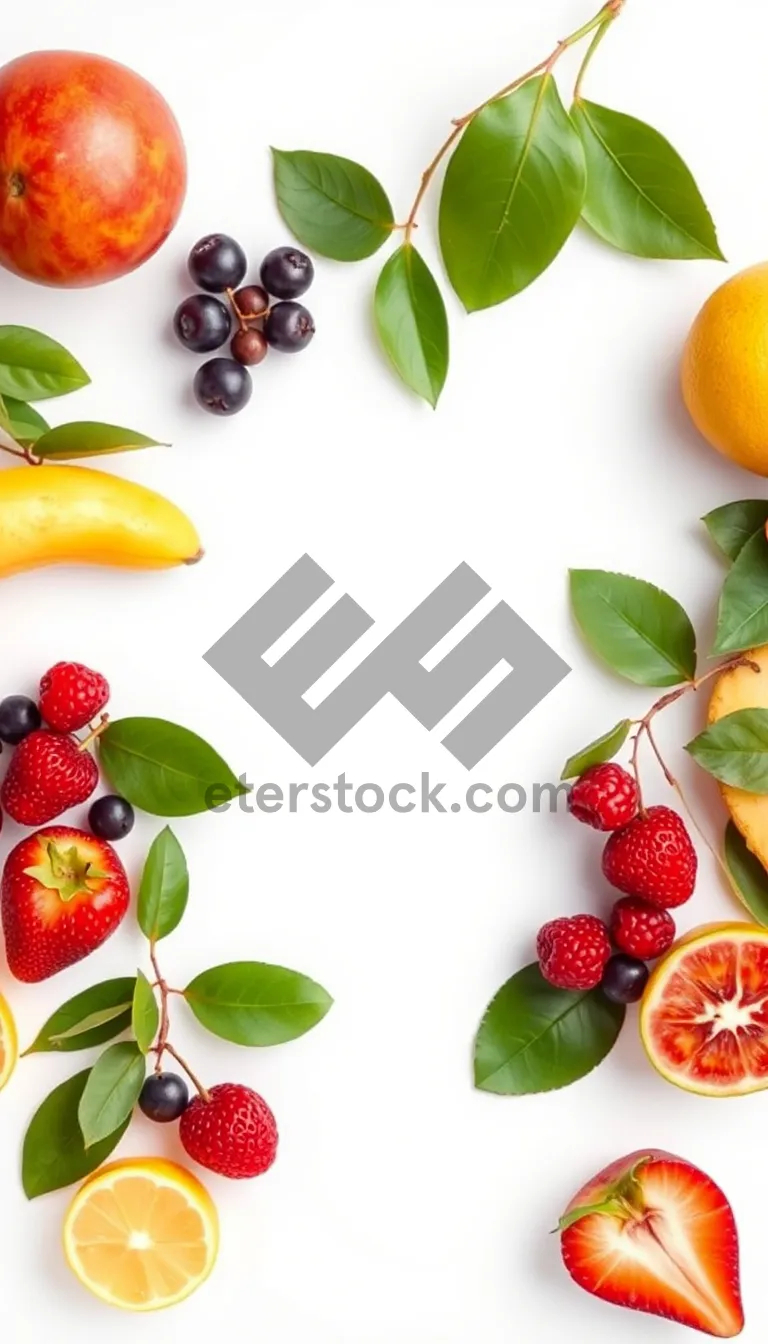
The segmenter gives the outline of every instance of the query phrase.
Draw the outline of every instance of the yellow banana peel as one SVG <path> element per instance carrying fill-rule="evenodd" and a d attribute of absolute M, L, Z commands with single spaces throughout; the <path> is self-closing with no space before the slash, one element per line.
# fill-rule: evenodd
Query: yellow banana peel
<path fill-rule="evenodd" d="M 202 555 L 200 540 L 192 523 L 180 509 L 158 493 L 117 476 L 78 466 L 43 465 L 0 470 L 0 578 L 39 566 L 58 564 L 89 564 L 148 569 L 195 563 Z"/>

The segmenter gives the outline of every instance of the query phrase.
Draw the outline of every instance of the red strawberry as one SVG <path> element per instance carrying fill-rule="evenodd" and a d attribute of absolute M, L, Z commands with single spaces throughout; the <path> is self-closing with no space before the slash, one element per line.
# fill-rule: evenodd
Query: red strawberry
<path fill-rule="evenodd" d="M 0 800 L 7 813 L 18 823 L 29 826 L 43 825 L 59 816 L 70 807 L 85 802 L 95 790 L 99 779 L 98 767 L 91 753 L 69 736 L 42 729 L 29 734 L 16 748 L 0 793 Z"/>
<path fill-rule="evenodd" d="M 8 855 L 3 872 L 0 899 L 7 960 L 12 974 L 21 981 L 34 982 L 46 979 L 90 954 L 112 934 L 127 913 L 130 897 L 127 875 L 113 847 L 81 830 L 67 827 L 51 827 L 24 838 Z"/>
<path fill-rule="evenodd" d="M 73 662 L 60 662 L 50 669 L 41 680 L 39 694 L 39 708 L 45 721 L 55 730 L 66 733 L 81 729 L 91 722 L 107 704 L 110 694 L 109 685 L 103 676 L 82 664 Z"/>
<path fill-rule="evenodd" d="M 638 803 L 638 791 L 636 782 L 628 772 L 614 763 L 604 763 L 589 767 L 573 786 L 569 795 L 568 804 L 569 811 L 576 819 L 600 831 L 613 831 L 628 824 L 636 815 Z"/>
<path fill-rule="evenodd" d="M 265 1101 L 256 1092 L 243 1085 L 226 1083 L 212 1087 L 205 1097 L 197 1095 L 183 1113 L 180 1122 L 180 1139 L 188 1155 L 201 1165 L 219 1174 L 233 1179 L 250 1178 L 265 1173 L 272 1165 L 277 1154 L 278 1135 L 275 1117 Z"/>
<path fill-rule="evenodd" d="M 733 1338 L 742 1332 L 744 1321 L 740 1292 L 738 1236 L 734 1217 L 726 1197 L 709 1177 L 686 1161 L 658 1151 L 645 1150 L 614 1163 L 585 1186 L 573 1200 L 561 1221 L 562 1253 L 566 1268 L 577 1284 L 604 1301 L 670 1319 L 719 1338 Z"/>
<path fill-rule="evenodd" d="M 697 868 L 697 856 L 684 822 L 677 812 L 663 805 L 649 808 L 624 828 L 610 836 L 604 848 L 602 861 L 603 873 L 612 885 L 627 894 L 641 897 L 665 908 L 677 907 L 687 901 L 694 892 Z"/>
<path fill-rule="evenodd" d="M 642 960 L 650 960 L 660 956 L 669 949 L 675 939 L 676 929 L 674 920 L 667 910 L 639 897 L 625 896 L 618 900 L 613 909 L 610 925 L 610 933 L 615 946 L 623 952 Z"/>
<path fill-rule="evenodd" d="M 574 917 L 557 919 L 544 925 L 539 932 L 537 939 L 537 953 L 542 974 L 549 983 L 559 988 L 571 990 L 589 990 L 600 984 L 605 966 L 612 953 L 606 927 L 600 919 L 591 915 L 580 915 Z"/>

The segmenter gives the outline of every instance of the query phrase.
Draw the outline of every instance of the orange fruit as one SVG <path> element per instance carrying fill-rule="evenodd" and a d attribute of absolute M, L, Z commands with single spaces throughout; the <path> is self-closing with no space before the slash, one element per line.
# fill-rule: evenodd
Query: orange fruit
<path fill-rule="evenodd" d="M 768 263 L 762 263 L 733 276 L 709 298 L 694 321 L 684 351 L 681 377 L 683 398 L 694 423 L 711 445 L 734 462 L 759 475 L 768 476 Z"/>
<path fill-rule="evenodd" d="M 104 1302 L 133 1311 L 149 1311 L 171 1306 L 186 1298 L 203 1283 L 213 1269 L 218 1249 L 218 1218 L 212 1199 L 197 1178 L 177 1164 L 159 1159 L 125 1159 L 101 1168 L 79 1189 L 70 1206 L 64 1224 L 64 1250 L 69 1265 L 81 1283 Z"/>
<path fill-rule="evenodd" d="M 707 1096 L 735 1096 L 768 1088 L 768 929 L 745 923 L 725 923 L 700 928 L 675 945 L 653 971 L 642 1000 L 640 1015 L 641 1038 L 651 1062 L 664 1078 L 688 1091 Z"/>
<path fill-rule="evenodd" d="M 0 994 L 0 1090 L 5 1086 L 14 1070 L 18 1056 L 18 1045 L 15 1024 L 11 1011 L 5 999 Z"/>

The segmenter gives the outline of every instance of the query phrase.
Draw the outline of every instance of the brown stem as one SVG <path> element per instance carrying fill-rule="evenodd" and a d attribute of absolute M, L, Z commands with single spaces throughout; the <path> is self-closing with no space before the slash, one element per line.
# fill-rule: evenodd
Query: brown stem
<path fill-rule="evenodd" d="M 109 715 L 103 714 L 96 728 L 92 728 L 86 738 L 79 742 L 78 746 L 78 750 L 83 751 L 87 750 L 104 732 L 108 726 L 109 722 Z"/>
<path fill-rule="evenodd" d="M 239 325 L 240 330 L 244 331 L 248 329 L 249 323 L 262 319 L 269 316 L 270 309 L 269 304 L 263 309 L 256 313 L 250 314 L 246 314 L 241 311 L 237 303 L 235 292 L 232 288 L 227 288 L 225 292 Z"/>
<path fill-rule="evenodd" d="M 638 759 L 641 739 L 645 736 L 668 783 L 677 793 L 695 827 L 719 862 L 721 861 L 694 817 L 679 783 L 667 765 L 657 744 L 652 723 L 658 714 L 690 692 L 696 692 L 711 679 L 739 667 L 748 667 L 757 673 L 761 670 L 758 664 L 745 655 L 740 654 L 709 670 L 701 676 L 671 690 L 657 700 L 644 717 L 636 721 L 636 731 L 633 737 L 630 765 L 637 786 L 639 815 L 644 815 L 645 811 L 640 780 Z"/>
<path fill-rule="evenodd" d="M 210 1101 L 210 1094 L 182 1056 L 179 1054 L 171 1044 L 166 1042 L 164 1048 L 165 1052 L 171 1056 L 187 1075 L 201 1098 L 206 1103 Z"/>
<path fill-rule="evenodd" d="M 417 226 L 416 218 L 422 202 L 437 169 L 454 143 L 469 123 L 490 104 L 512 93 L 530 79 L 541 73 L 550 73 L 564 52 L 590 33 L 606 28 L 617 18 L 626 0 L 607 0 L 598 13 L 580 28 L 558 43 L 549 55 L 522 75 L 514 79 L 468 112 L 453 120 L 451 131 L 422 175 L 420 184 L 404 227 L 406 244 L 410 243 L 412 232 Z"/>
<path fill-rule="evenodd" d="M 185 1072 L 203 1101 L 210 1101 L 210 1094 L 184 1059 L 169 1042 L 170 1018 L 168 1001 L 171 994 L 182 993 L 170 987 L 162 975 L 158 960 L 155 940 L 150 940 L 150 957 L 155 979 L 153 987 L 159 991 L 161 1000 L 161 1019 L 156 1042 L 152 1049 L 155 1056 L 155 1074 L 162 1073 L 162 1061 L 164 1053 L 170 1055 Z"/>

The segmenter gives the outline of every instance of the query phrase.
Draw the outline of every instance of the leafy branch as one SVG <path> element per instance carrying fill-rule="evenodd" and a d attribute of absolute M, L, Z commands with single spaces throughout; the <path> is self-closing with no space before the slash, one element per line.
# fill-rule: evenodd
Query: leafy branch
<path fill-rule="evenodd" d="M 373 174 L 359 163 L 327 152 L 273 150 L 275 190 L 283 219 L 305 247 L 344 263 L 368 258 L 399 232 L 403 240 L 380 274 L 374 296 L 374 320 L 381 343 L 401 381 L 434 407 L 446 381 L 449 361 L 448 318 L 440 287 L 413 242 L 422 203 L 442 164 L 448 159 L 439 205 L 439 243 L 447 278 L 468 312 L 506 301 L 535 281 L 556 257 L 581 219 L 607 243 L 634 256 L 665 259 L 722 258 L 711 217 L 691 173 L 673 147 L 652 126 L 584 99 L 582 91 L 586 73 L 599 46 L 624 8 L 625 0 L 608 0 L 590 20 L 559 42 L 545 58 L 458 118 L 425 169 L 404 224 L 397 224 L 388 195 Z M 564 52 L 591 37 L 577 77 L 570 112 L 562 103 L 553 73 Z"/>

